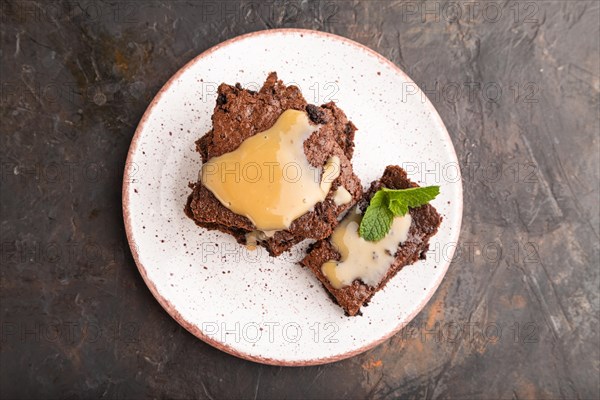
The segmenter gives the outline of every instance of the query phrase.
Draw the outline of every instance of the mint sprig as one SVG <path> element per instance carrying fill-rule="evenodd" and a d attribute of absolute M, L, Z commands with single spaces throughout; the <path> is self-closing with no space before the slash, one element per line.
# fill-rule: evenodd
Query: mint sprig
<path fill-rule="evenodd" d="M 367 241 L 377 241 L 383 238 L 389 231 L 395 216 L 402 216 L 409 212 L 409 208 L 419 207 L 428 203 L 432 200 L 440 193 L 440 186 L 427 186 L 396 190 L 383 188 L 376 192 L 372 198 L 365 212 L 360 224 L 359 231 L 359 235 Z"/>

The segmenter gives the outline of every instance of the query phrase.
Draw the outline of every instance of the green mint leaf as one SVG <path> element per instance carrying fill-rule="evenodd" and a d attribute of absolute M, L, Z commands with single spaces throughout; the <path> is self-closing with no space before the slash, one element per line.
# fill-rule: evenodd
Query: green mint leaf
<path fill-rule="evenodd" d="M 369 205 L 369 207 L 374 206 L 372 207 L 382 206 L 387 207 L 388 203 L 388 197 L 386 192 L 379 189 L 371 199 Z"/>
<path fill-rule="evenodd" d="M 405 215 L 408 211 L 408 204 L 404 203 L 398 199 L 394 198 L 390 198 L 389 201 L 389 205 L 388 207 L 392 213 L 396 216 L 401 216 Z"/>
<path fill-rule="evenodd" d="M 389 207 L 395 216 L 403 216 L 408 212 L 408 208 L 414 208 L 419 207 L 428 203 L 436 197 L 440 192 L 440 186 L 429 186 L 427 187 L 419 187 L 397 190 L 382 188 L 381 190 L 387 194 L 389 201 Z"/>
<path fill-rule="evenodd" d="M 377 241 L 383 238 L 389 231 L 395 216 L 402 216 L 408 213 L 409 208 L 415 208 L 427 204 L 439 194 L 440 190 L 439 186 L 430 186 L 428 187 L 418 187 L 398 190 L 382 188 L 374 195 L 369 204 L 360 223 L 359 234 L 363 239 L 370 241 Z"/>
<path fill-rule="evenodd" d="M 371 241 L 377 241 L 384 237 L 390 229 L 394 216 L 387 206 L 386 195 L 384 192 L 377 192 L 375 196 L 372 199 L 369 206 L 364 214 L 359 227 L 359 235 L 366 240 Z"/>

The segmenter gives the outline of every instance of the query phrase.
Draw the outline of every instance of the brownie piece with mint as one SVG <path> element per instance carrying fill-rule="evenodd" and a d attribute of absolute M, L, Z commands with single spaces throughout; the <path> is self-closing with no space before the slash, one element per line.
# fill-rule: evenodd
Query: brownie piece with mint
<path fill-rule="evenodd" d="M 385 275 L 377 286 L 370 286 L 357 279 L 352 282 L 352 284 L 339 289 L 333 287 L 326 276 L 322 272 L 322 265 L 329 260 L 340 260 L 340 255 L 328 239 L 319 240 L 310 246 L 307 255 L 300 263 L 311 270 L 329 293 L 333 301 L 343 308 L 347 315 L 354 316 L 360 313 L 360 308 L 368 303 L 376 292 L 382 289 L 391 278 L 404 267 L 424 258 L 429 246 L 429 240 L 437 231 L 443 219 L 432 205 L 427 204 L 417 208 L 413 208 L 409 210 L 412 220 L 407 239 L 399 245 L 395 254 L 395 258 Z M 388 166 L 379 180 L 373 182 L 357 205 L 363 213 L 369 204 L 370 200 L 378 190 L 384 187 L 390 189 L 405 189 L 418 186 L 417 184 L 409 180 L 405 171 L 400 166 Z"/>

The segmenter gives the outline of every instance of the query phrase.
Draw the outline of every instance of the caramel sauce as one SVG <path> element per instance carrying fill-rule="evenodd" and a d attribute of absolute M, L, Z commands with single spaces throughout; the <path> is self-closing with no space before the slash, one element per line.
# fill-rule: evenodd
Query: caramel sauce
<path fill-rule="evenodd" d="M 341 261 L 329 260 L 322 265 L 322 272 L 334 288 L 339 289 L 352 284 L 354 280 L 359 279 L 366 284 L 375 287 L 381 282 L 395 258 L 395 254 L 399 245 L 407 239 L 412 220 L 409 212 L 403 217 L 395 217 L 390 230 L 385 237 L 376 242 L 367 241 L 359 236 L 358 230 L 362 216 L 356 209 L 351 210 L 335 229 L 330 240 L 335 249 L 339 252 L 341 257 Z"/>
<path fill-rule="evenodd" d="M 352 196 L 345 187 L 341 186 L 339 186 L 336 190 L 333 197 L 334 204 L 337 206 L 348 204 L 352 200 Z"/>
<path fill-rule="evenodd" d="M 245 140 L 236 150 L 211 159 L 203 165 L 201 172 L 201 181 L 223 205 L 235 213 L 247 217 L 255 225 L 256 229 L 271 237 L 275 231 L 289 228 L 294 220 L 313 209 L 314 205 L 326 198 L 332 183 L 340 174 L 340 159 L 336 156 L 331 157 L 323 168 L 314 167 L 308 162 L 304 150 L 304 143 L 319 126 L 311 125 L 306 112 L 294 110 L 284 111 L 272 127 Z"/>

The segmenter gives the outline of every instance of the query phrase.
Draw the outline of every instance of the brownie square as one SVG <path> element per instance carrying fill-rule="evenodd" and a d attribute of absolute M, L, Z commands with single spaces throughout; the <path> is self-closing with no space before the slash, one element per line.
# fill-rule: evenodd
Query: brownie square
<path fill-rule="evenodd" d="M 363 194 L 360 181 L 353 172 L 350 160 L 353 154 L 355 126 L 337 106 L 332 102 L 319 106 L 308 104 L 297 86 L 285 86 L 273 71 L 258 92 L 242 88 L 239 84 L 234 85 L 220 84 L 212 118 L 213 128 L 196 142 L 196 147 L 201 156 L 203 162 L 238 148 L 244 140 L 273 126 L 276 121 L 283 112 L 289 109 L 306 111 L 311 123 L 322 125 L 304 143 L 304 152 L 310 164 L 315 167 L 323 167 L 331 156 L 339 156 L 341 168 L 340 175 L 335 179 L 325 200 L 315 205 L 314 209 L 294 220 L 288 229 L 275 232 L 274 236 L 259 242 L 273 256 L 279 255 L 305 239 L 322 239 L 329 236 L 338 222 L 338 217 L 357 202 Z M 256 229 L 249 219 L 226 208 L 212 193 L 198 181 L 189 185 L 192 189 L 184 210 L 187 216 L 194 220 L 196 224 L 207 229 L 217 230 L 231 234 L 240 244 L 246 244 L 246 235 Z M 338 186 L 342 186 L 351 194 L 352 199 L 348 204 L 336 205 L 333 200 L 333 196 Z"/>
<path fill-rule="evenodd" d="M 321 270 L 323 264 L 330 260 L 340 260 L 340 255 L 328 239 L 320 240 L 310 246 L 308 253 L 301 263 L 304 267 L 309 267 L 330 294 L 332 299 L 343 308 L 347 315 L 352 316 L 359 314 L 361 306 L 367 305 L 375 293 L 383 288 L 388 281 L 402 268 L 424 258 L 429 246 L 429 240 L 437 231 L 443 219 L 430 204 L 409 210 L 412 220 L 407 240 L 400 244 L 395 254 L 395 258 L 388 271 L 377 287 L 370 286 L 357 279 L 350 285 L 339 289 L 334 288 Z M 360 201 L 358 206 L 363 213 L 366 209 L 370 200 L 378 190 L 384 187 L 391 189 L 404 189 L 418 186 L 417 184 L 409 180 L 405 171 L 400 166 L 388 166 L 379 180 L 372 182 L 371 186 Z"/>

